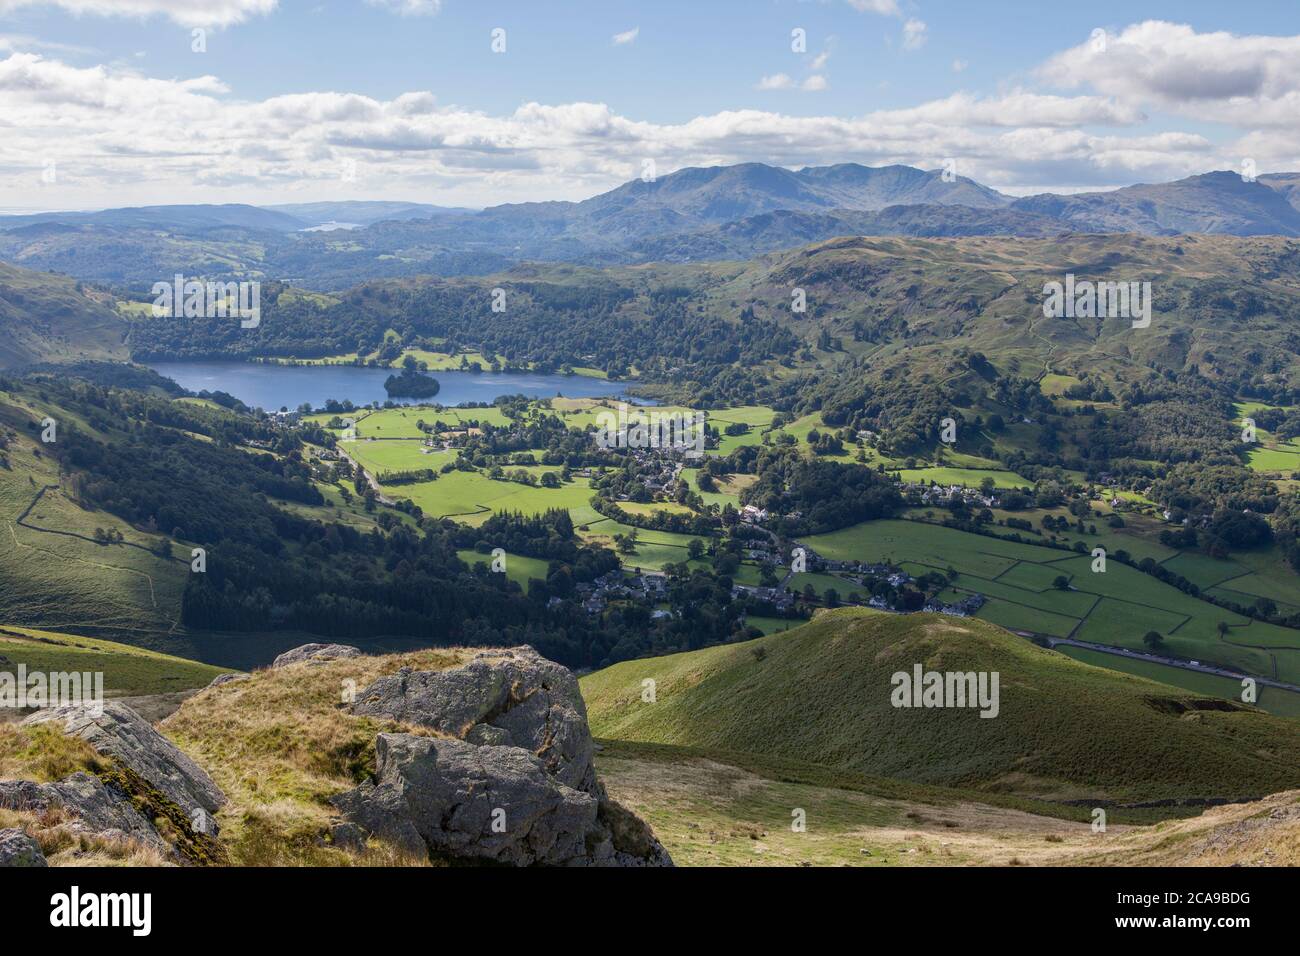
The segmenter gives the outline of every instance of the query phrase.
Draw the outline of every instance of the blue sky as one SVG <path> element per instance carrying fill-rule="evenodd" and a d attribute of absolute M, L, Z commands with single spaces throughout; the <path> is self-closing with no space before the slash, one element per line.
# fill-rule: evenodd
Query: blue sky
<path fill-rule="evenodd" d="M 662 170 L 752 159 L 794 166 L 840 161 L 903 162 L 930 167 L 955 158 L 959 171 L 1011 192 L 1105 188 L 1255 162 L 1260 171 L 1300 168 L 1295 117 L 1300 103 L 1300 19 L 1287 3 L 1166 2 L 1063 4 L 921 0 L 697 0 L 693 2 L 400 0 L 0 0 L 0 122 L 16 133 L 0 142 L 0 206 L 89 207 L 130 201 L 302 201 L 319 198 L 407 198 L 468 206 L 527 199 L 580 198 L 630 178 L 650 159 Z M 491 30 L 505 29 L 505 53 L 491 52 Z M 35 197 L 14 176 L 35 176 L 44 193 Z M 807 51 L 791 51 L 792 29 L 805 30 Z M 205 51 L 192 51 L 194 28 L 206 29 Z M 1105 51 L 1091 48 L 1095 30 L 1105 30 Z"/>

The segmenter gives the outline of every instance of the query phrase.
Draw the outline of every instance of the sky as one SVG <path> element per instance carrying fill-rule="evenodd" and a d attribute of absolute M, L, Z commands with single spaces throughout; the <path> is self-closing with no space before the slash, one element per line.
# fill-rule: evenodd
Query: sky
<path fill-rule="evenodd" d="M 585 198 L 647 173 L 751 161 L 797 168 L 841 162 L 944 167 L 1014 195 L 1105 189 L 1220 170 L 1300 171 L 1300 7 L 1294 0 L 1058 3 L 1041 0 L 370 0 L 0 0 L 0 210 L 19 211 L 187 202 L 273 203 L 349 199 L 398 199 L 472 208 L 519 201 Z"/>

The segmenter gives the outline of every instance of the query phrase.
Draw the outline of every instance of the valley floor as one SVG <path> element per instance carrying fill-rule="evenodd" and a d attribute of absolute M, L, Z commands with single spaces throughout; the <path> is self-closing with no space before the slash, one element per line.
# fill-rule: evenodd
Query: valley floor
<path fill-rule="evenodd" d="M 678 866 L 1158 866 L 1300 865 L 1300 790 L 1278 793 L 1259 801 L 1213 808 L 1198 816 L 1142 826 L 1111 824 L 1104 833 L 1093 833 L 1091 825 L 975 802 L 939 804 L 878 796 L 854 790 L 777 780 L 704 756 L 680 755 L 672 760 L 608 743 L 597 767 L 611 795 L 650 823 Z M 807 827 L 802 833 L 794 830 L 795 814 L 802 809 Z"/>

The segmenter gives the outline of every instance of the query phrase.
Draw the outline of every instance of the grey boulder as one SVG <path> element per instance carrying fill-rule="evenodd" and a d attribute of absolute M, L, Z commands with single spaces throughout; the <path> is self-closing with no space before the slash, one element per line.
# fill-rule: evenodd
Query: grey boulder
<path fill-rule="evenodd" d="M 113 784 L 107 784 L 87 772 L 77 772 L 56 783 L 40 784 L 30 781 L 0 781 L 0 807 L 12 810 L 43 813 L 57 807 L 69 815 L 71 828 L 104 836 L 136 840 L 165 853 L 170 849 L 150 821 L 136 810 L 129 796 Z"/>
<path fill-rule="evenodd" d="M 583 700 L 576 679 L 568 669 L 545 658 L 528 646 L 481 653 L 466 666 L 437 672 L 405 670 L 380 678 L 358 694 L 353 714 L 387 717 L 481 744 L 520 746 L 539 757 L 548 771 L 569 787 L 586 790 L 594 786 L 593 746 Z"/>
<path fill-rule="evenodd" d="M 514 865 L 672 866 L 671 859 L 645 822 L 609 798 L 596 775 L 592 758 L 594 747 L 576 677 L 527 646 L 483 653 L 461 668 L 437 672 L 404 670 L 379 679 L 358 695 L 353 714 L 390 718 L 430 729 L 441 736 L 382 734 L 376 739 L 377 771 L 374 780 L 332 799 L 347 821 L 416 855 L 484 859 Z"/>
<path fill-rule="evenodd" d="M 0 868 L 9 867 L 47 867 L 48 863 L 38 844 L 22 830 L 14 828 L 0 830 Z"/>
<path fill-rule="evenodd" d="M 206 821 L 203 829 L 214 832 L 207 822 L 226 802 L 225 796 L 205 771 L 152 727 L 144 718 L 123 704 L 110 701 L 104 704 L 102 715 L 83 707 L 64 707 L 38 712 L 25 719 L 23 723 L 61 722 L 66 733 L 82 738 L 101 755 L 108 757 L 137 774 L 185 812 L 190 819 Z"/>
<path fill-rule="evenodd" d="M 212 680 L 208 686 L 208 688 L 218 687 L 228 683 L 241 682 L 250 679 L 250 675 L 245 673 L 233 672 L 227 672 L 219 675 Z"/>
<path fill-rule="evenodd" d="M 547 773 L 539 759 L 517 747 L 480 747 L 456 740 L 399 734 L 380 734 L 377 738 L 377 773 L 375 781 L 334 799 L 337 806 L 366 831 L 388 839 L 409 852 L 477 858 L 515 865 L 561 865 L 581 861 L 586 855 L 585 838 L 596 822 L 598 808 L 596 798 L 566 786 Z"/>
<path fill-rule="evenodd" d="M 272 670 L 302 662 L 325 662 L 362 656 L 362 650 L 353 646 L 337 644 L 309 643 L 287 651 L 276 657 L 271 666 Z"/>

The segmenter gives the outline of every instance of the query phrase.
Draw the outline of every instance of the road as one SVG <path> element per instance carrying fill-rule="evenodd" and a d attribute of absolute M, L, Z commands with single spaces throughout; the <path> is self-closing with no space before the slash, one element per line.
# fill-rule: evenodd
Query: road
<path fill-rule="evenodd" d="M 352 465 L 356 472 L 364 476 L 368 484 L 375 493 L 380 503 L 391 506 L 395 504 L 394 500 L 384 495 L 376 479 L 372 476 L 353 458 L 339 444 L 335 450 Z"/>
<path fill-rule="evenodd" d="M 1258 685 L 1269 686 L 1294 692 L 1300 693 L 1300 686 L 1264 677 L 1244 674 L 1217 667 L 1164 656 L 1133 651 L 1122 648 L 1085 642 L 1069 638 L 1044 637 L 1050 647 L 1054 648 L 1059 644 L 1073 646 L 1098 652 L 1111 654 L 1223 677 L 1239 681 L 1246 677 L 1252 677 Z"/>

